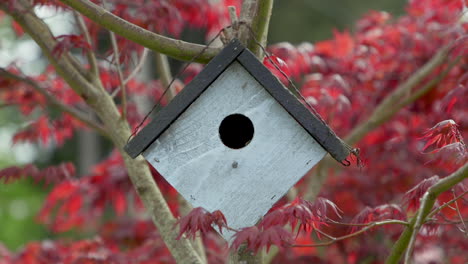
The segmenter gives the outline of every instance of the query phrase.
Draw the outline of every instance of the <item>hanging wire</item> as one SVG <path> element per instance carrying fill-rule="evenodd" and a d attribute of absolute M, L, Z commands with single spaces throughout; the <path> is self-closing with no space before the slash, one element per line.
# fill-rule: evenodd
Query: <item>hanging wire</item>
<path fill-rule="evenodd" d="M 252 38 L 257 46 L 259 46 L 262 51 L 266 56 L 266 57 L 269 61 L 275 68 L 277 70 L 287 79 L 289 85 L 293 88 L 296 93 L 308 107 L 312 112 L 323 124 L 327 125 L 323 118 L 321 116 L 315 109 L 306 99 L 302 94 L 288 75 L 272 60 L 271 55 L 261 43 L 257 40 L 252 28 L 247 24 L 246 23 L 246 27 L 247 27 Z"/>
<path fill-rule="evenodd" d="M 302 100 L 302 101 L 309 109 L 324 125 L 328 127 L 327 123 L 324 120 L 321 116 L 302 94 L 300 91 L 291 79 L 277 64 L 274 60 L 272 60 L 271 56 L 266 49 L 257 39 L 251 27 L 246 23 L 241 21 L 240 24 L 244 24 L 248 29 L 251 36 L 256 45 L 258 45 L 269 61 L 275 68 L 277 70 L 287 79 L 289 85 L 293 88 L 296 93 Z M 358 166 L 362 166 L 362 162 L 359 156 L 359 148 L 354 148 L 349 145 L 344 141 L 340 140 L 343 145 L 348 149 L 352 155 L 356 157 Z M 351 162 L 347 159 L 339 162 L 345 166 L 350 166 Z"/>
<path fill-rule="evenodd" d="M 173 76 L 172 80 L 170 82 L 164 90 L 162 94 L 157 101 L 150 110 L 145 116 L 139 124 L 133 129 L 132 134 L 128 137 L 127 142 L 128 143 L 132 137 L 136 135 L 144 123 L 151 115 L 160 105 L 162 101 L 162 100 L 170 89 L 170 88 L 175 81 L 181 76 L 190 65 L 205 52 L 208 48 L 226 29 L 232 27 L 230 26 L 229 26 L 222 29 L 208 42 L 204 48 L 189 61 L 187 63 L 177 74 Z"/>
<path fill-rule="evenodd" d="M 228 26 L 223 28 L 207 43 L 205 47 L 188 62 L 172 79 L 165 89 L 155 105 L 151 109 L 145 116 L 142 120 L 135 128 L 132 133 L 127 140 L 127 144 L 132 137 L 136 134 L 144 123 L 149 117 L 160 105 L 162 100 L 176 79 L 180 77 L 190 65 L 206 51 L 210 45 L 228 29 L 233 27 L 233 25 Z M 316 117 L 326 126 L 328 126 L 324 120 L 321 116 L 316 110 L 307 100 L 300 91 L 291 79 L 277 64 L 271 57 L 270 53 L 266 49 L 257 39 L 252 29 L 249 24 L 244 21 L 239 21 L 237 25 L 244 25 L 248 30 L 252 38 L 256 45 L 258 45 L 269 61 L 287 80 L 289 85 L 293 88 L 296 93 L 301 99 L 301 100 Z M 340 140 L 345 147 L 349 150 L 352 155 L 356 157 L 358 166 L 361 167 L 362 162 L 359 156 L 359 148 L 353 148 L 346 143 Z M 351 162 L 347 159 L 339 162 L 345 166 L 350 166 Z"/>

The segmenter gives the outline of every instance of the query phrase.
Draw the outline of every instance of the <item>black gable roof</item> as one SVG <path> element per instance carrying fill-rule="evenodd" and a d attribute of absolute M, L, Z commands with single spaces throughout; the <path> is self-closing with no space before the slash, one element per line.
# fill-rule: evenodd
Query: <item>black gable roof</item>
<path fill-rule="evenodd" d="M 237 61 L 268 91 L 270 95 L 278 101 L 283 107 L 315 140 L 338 161 L 344 161 L 350 152 L 343 143 L 327 125 L 322 122 L 301 103 L 252 53 L 241 44 L 238 40 L 234 39 L 215 57 L 204 68 L 178 95 L 173 98 L 169 104 L 158 112 L 152 121 L 125 146 L 125 150 L 133 159 L 144 151 L 202 94 L 232 62 Z"/>

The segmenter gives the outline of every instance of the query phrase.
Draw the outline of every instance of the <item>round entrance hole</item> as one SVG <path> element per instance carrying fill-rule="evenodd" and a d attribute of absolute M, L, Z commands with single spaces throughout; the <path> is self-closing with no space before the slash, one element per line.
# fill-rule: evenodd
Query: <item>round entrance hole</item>
<path fill-rule="evenodd" d="M 219 127 L 219 132 L 220 138 L 224 145 L 230 148 L 237 149 L 243 148 L 249 144 L 253 137 L 254 131 L 254 127 L 252 121 L 247 117 L 241 114 L 232 114 L 223 119 Z"/>

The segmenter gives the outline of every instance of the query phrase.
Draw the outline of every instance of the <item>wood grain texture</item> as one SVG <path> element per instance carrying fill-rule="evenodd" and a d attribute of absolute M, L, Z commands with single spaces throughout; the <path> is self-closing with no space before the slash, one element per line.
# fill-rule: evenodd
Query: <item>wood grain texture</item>
<path fill-rule="evenodd" d="M 161 135 L 142 155 L 195 207 L 202 207 L 210 211 L 220 210 L 225 214 L 229 226 L 236 229 L 254 225 L 271 207 L 279 199 L 308 171 L 327 153 L 284 108 L 237 62 L 233 62 L 205 91 Z M 251 120 L 254 126 L 254 137 L 246 147 L 239 149 L 228 148 L 221 142 L 218 131 L 221 121 L 227 116 L 236 113 L 243 114 Z M 229 241 L 233 233 L 226 232 L 222 235 Z"/>
<path fill-rule="evenodd" d="M 323 148 L 327 150 L 334 159 L 340 162 L 346 159 L 349 155 L 350 151 L 336 134 L 331 129 L 328 125 L 323 122 L 308 109 L 287 89 L 283 85 L 262 63 L 248 50 L 246 49 L 238 56 L 237 61 L 265 88 L 295 119 Z"/>

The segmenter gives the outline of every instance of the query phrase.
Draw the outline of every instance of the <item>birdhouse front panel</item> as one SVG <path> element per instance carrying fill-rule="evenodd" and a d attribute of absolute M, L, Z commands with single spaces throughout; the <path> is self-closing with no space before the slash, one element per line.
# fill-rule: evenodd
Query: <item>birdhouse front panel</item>
<path fill-rule="evenodd" d="M 236 229 L 254 225 L 271 207 L 279 199 L 327 153 L 324 149 L 239 62 L 233 61 L 205 90 L 142 154 L 174 188 L 195 207 L 202 207 L 209 211 L 221 210 L 227 218 L 228 225 Z M 231 235 L 228 231 L 224 236 L 229 239 Z"/>

